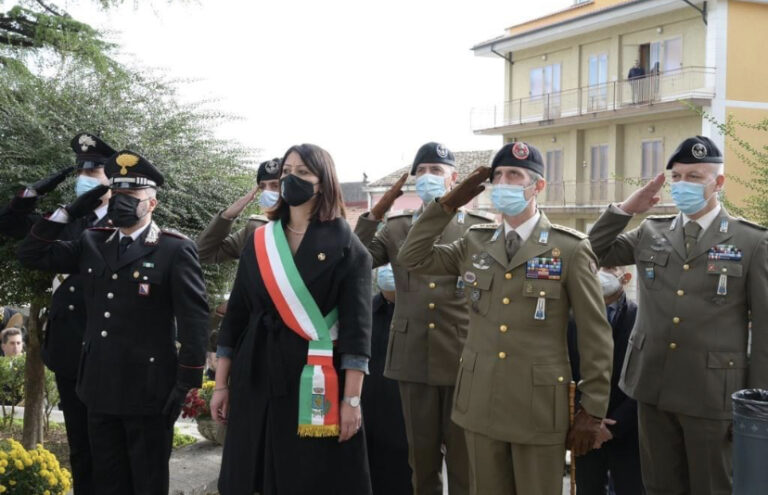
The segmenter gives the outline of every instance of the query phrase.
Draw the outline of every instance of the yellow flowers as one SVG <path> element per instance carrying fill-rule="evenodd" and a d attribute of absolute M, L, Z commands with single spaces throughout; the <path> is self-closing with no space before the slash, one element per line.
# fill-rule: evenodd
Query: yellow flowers
<path fill-rule="evenodd" d="M 202 388 L 205 391 L 211 391 L 214 389 L 215 385 L 215 381 L 211 380 L 208 380 L 203 383 Z"/>
<path fill-rule="evenodd" d="M 54 455 L 39 444 L 36 448 L 28 451 L 17 441 L 10 439 L 0 441 L 0 493 L 7 493 L 11 495 L 21 494 L 20 489 L 24 495 L 65 495 L 70 489 L 72 485 L 71 475 L 68 470 L 62 468 Z"/>

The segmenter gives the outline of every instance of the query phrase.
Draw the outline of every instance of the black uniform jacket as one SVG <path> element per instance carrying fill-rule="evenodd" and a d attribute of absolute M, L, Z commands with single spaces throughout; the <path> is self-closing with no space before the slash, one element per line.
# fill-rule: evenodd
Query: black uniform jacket
<path fill-rule="evenodd" d="M 616 420 L 616 424 L 609 427 L 615 439 L 633 436 L 637 437 L 637 404 L 635 400 L 625 394 L 619 386 L 619 382 L 630 335 L 635 322 L 638 308 L 636 303 L 623 294 L 619 300 L 617 312 L 613 316 L 611 323 L 613 335 L 614 353 L 609 404 L 606 417 Z M 577 329 L 571 317 L 568 328 L 568 340 L 569 354 L 574 380 L 578 383 L 580 379 L 579 368 L 579 356 L 577 344 Z"/>
<path fill-rule="evenodd" d="M 308 342 L 284 325 L 268 294 L 260 273 L 251 236 L 241 255 L 236 278 L 218 341 L 219 346 L 234 348 L 230 377 L 230 408 L 219 485 L 221 495 L 284 494 L 370 494 L 370 482 L 363 429 L 347 442 L 339 443 L 337 438 L 301 438 L 297 435 L 299 378 L 307 359 Z M 342 218 L 327 222 L 312 221 L 294 257 L 297 268 L 322 313 L 326 314 L 338 307 L 339 335 L 334 350 L 334 363 L 340 379 L 340 396 L 343 392 L 344 373 L 339 367 L 341 354 L 370 355 L 371 325 L 371 257 Z"/>
<path fill-rule="evenodd" d="M 76 241 L 56 241 L 66 225 L 41 219 L 19 247 L 19 260 L 27 267 L 62 273 L 78 273 L 82 276 L 87 322 L 77 378 L 77 393 L 91 412 L 124 415 L 160 413 L 172 388 L 177 382 L 186 387 L 200 387 L 205 356 L 208 310 L 205 287 L 194 243 L 179 234 L 162 231 L 153 222 L 122 256 L 118 256 L 118 231 L 112 228 L 88 229 Z M 177 352 L 176 340 L 181 344 Z"/>
<path fill-rule="evenodd" d="M 48 310 L 48 318 L 42 352 L 43 360 L 47 367 L 61 377 L 74 380 L 76 376 L 81 348 L 86 325 L 86 313 L 82 278 L 79 274 L 67 275 L 57 275 L 60 283 L 52 296 Z M 24 238 L 35 223 L 41 219 L 41 215 L 34 211 L 38 197 L 24 198 L 17 196 L 0 213 L 0 234 L 19 239 Z M 79 218 L 67 224 L 59 235 L 62 240 L 77 240 L 82 232 L 91 226 L 86 218 Z M 109 220 L 105 214 L 94 226 L 99 227 L 108 226 Z"/>

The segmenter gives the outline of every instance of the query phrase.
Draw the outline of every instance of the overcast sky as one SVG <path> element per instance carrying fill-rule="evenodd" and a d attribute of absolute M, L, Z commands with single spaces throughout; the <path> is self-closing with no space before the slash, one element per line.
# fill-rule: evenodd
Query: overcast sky
<path fill-rule="evenodd" d="M 190 100 L 217 99 L 216 107 L 243 117 L 216 132 L 262 150 L 262 159 L 281 155 L 290 144 L 310 141 L 327 149 L 334 156 L 341 181 L 361 180 L 364 171 L 372 181 L 411 161 L 420 144 L 435 139 L 455 151 L 499 148 L 502 138 L 474 136 L 470 129 L 470 108 L 498 102 L 503 98 L 503 60 L 498 58 L 475 57 L 469 47 L 504 33 L 504 28 L 570 5 L 574 0 L 539 0 L 535 2 L 484 0 L 456 2 L 421 0 L 377 2 L 324 0 L 203 0 L 192 4 L 138 1 L 109 12 L 100 11 L 88 0 L 63 2 L 70 14 L 110 33 L 109 38 L 121 46 L 121 60 L 166 70 L 168 75 L 198 80 L 183 89 L 183 97 Z"/>

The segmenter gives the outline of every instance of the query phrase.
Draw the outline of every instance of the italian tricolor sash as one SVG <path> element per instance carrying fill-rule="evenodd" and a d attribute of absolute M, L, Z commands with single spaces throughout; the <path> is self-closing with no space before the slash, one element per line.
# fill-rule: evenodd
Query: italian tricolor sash
<path fill-rule="evenodd" d="M 280 220 L 259 227 L 254 233 L 254 244 L 259 270 L 268 292 L 285 325 L 301 337 L 309 341 L 308 359 L 300 377 L 298 435 L 306 437 L 327 437 L 339 435 L 339 382 L 333 363 L 333 343 L 338 333 L 338 310 L 334 309 L 324 317 L 305 284 L 296 266 Z"/>

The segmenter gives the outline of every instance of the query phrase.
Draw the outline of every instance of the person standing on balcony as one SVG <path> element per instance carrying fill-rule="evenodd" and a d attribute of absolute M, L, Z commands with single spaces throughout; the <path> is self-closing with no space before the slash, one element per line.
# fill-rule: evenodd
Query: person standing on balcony
<path fill-rule="evenodd" d="M 639 312 L 629 343 L 619 387 L 638 402 L 640 453 L 643 481 L 648 494 L 690 493 L 708 495 L 731 493 L 731 393 L 744 388 L 768 388 L 768 235 L 764 227 L 730 216 L 717 199 L 725 181 L 722 153 L 709 138 L 697 136 L 684 140 L 669 159 L 666 169 L 671 170 L 671 194 L 680 214 L 648 217 L 636 229 L 622 233 L 634 215 L 645 213 L 660 201 L 660 192 L 666 178 L 661 174 L 617 205 L 610 205 L 590 231 L 590 240 L 602 266 L 636 264 L 639 277 Z M 750 320 L 752 324 L 751 356 L 747 356 Z"/>
<path fill-rule="evenodd" d="M 520 141 L 503 146 L 494 158 L 491 168 L 481 167 L 438 201 L 432 201 L 411 230 L 397 260 L 406 270 L 433 276 L 461 276 L 467 288 L 470 329 L 460 361 L 452 418 L 464 430 L 469 454 L 471 495 L 505 494 L 544 495 L 561 494 L 566 440 L 575 456 L 584 454 L 598 444 L 609 399 L 613 344 L 597 273 L 597 261 L 584 234 L 568 228 L 552 224 L 538 208 L 536 198 L 545 188 L 543 157 L 537 149 Z M 485 189 L 480 184 L 491 177 L 493 206 L 503 213 L 503 225 L 487 224 L 473 226 L 455 241 L 446 240 L 442 233 L 461 207 Z M 581 358 L 580 404 L 569 432 L 569 384 L 571 378 L 566 331 L 571 310 L 579 329 L 578 342 Z"/>
<path fill-rule="evenodd" d="M 370 211 L 359 218 L 355 232 L 372 255 L 374 268 L 391 262 L 394 274 L 397 302 L 392 322 L 384 376 L 398 380 L 409 447 L 409 460 L 413 473 L 412 481 L 414 493 L 418 495 L 442 493 L 442 466 L 444 457 L 447 467 L 449 492 L 453 495 L 467 494 L 469 490 L 467 451 L 462 429 L 451 421 L 450 414 L 459 357 L 468 331 L 469 320 L 464 280 L 454 275 L 430 276 L 413 274 L 397 261 L 397 255 L 413 224 L 424 212 L 425 207 L 451 189 L 458 177 L 453 153 L 441 143 L 429 142 L 417 151 L 410 173 L 416 177 L 416 190 L 424 205 L 418 209 L 395 212 L 383 218 L 399 195 L 408 175 L 404 174 Z M 441 228 L 441 239 L 447 243 L 460 238 L 470 226 L 491 221 L 494 217 L 485 213 L 462 210 Z"/>
<path fill-rule="evenodd" d="M 644 101 L 644 94 L 642 81 L 645 76 L 645 69 L 640 64 L 639 60 L 635 60 L 633 67 L 630 68 L 628 76 L 632 90 L 632 104 L 640 103 Z"/>

